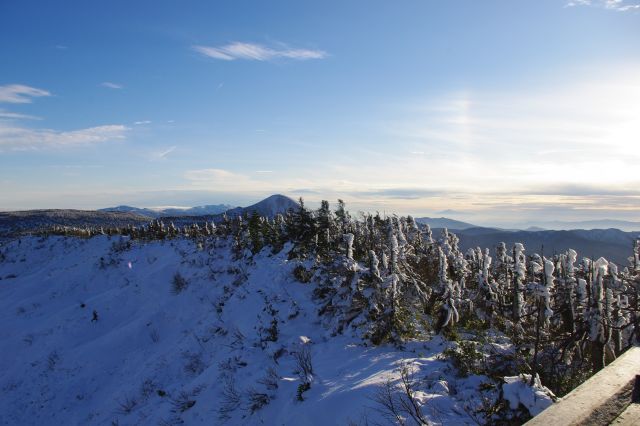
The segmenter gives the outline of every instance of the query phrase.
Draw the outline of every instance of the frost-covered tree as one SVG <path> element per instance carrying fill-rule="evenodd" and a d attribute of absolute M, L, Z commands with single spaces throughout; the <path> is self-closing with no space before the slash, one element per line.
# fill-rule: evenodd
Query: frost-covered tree
<path fill-rule="evenodd" d="M 441 247 L 438 248 L 439 262 L 439 289 L 441 294 L 442 304 L 436 328 L 439 331 L 450 325 L 455 324 L 459 319 L 459 315 L 456 306 L 457 293 L 453 283 L 448 276 L 448 269 L 449 269 L 447 257 Z"/>
<path fill-rule="evenodd" d="M 354 234 L 348 233 L 344 235 L 344 239 L 346 248 L 346 254 L 347 258 L 353 260 L 353 252 Z"/>
<path fill-rule="evenodd" d="M 512 320 L 516 323 L 518 323 L 525 312 L 525 302 L 523 294 L 523 283 L 526 278 L 526 261 L 524 253 L 524 246 L 520 243 L 516 243 L 513 248 L 514 270 L 513 296 L 512 303 Z"/>
<path fill-rule="evenodd" d="M 374 250 L 370 250 L 369 253 L 369 266 L 370 272 L 372 276 L 375 280 L 381 280 L 380 270 L 379 269 L 379 261 L 376 254 Z"/>
<path fill-rule="evenodd" d="M 349 232 L 351 219 L 350 215 L 347 211 L 343 200 L 339 199 L 337 208 L 335 212 L 336 219 L 338 228 L 338 233 L 341 235 L 345 233 Z"/>
<path fill-rule="evenodd" d="M 592 291 L 591 304 L 589 314 L 589 336 L 591 343 L 591 353 L 593 369 L 594 373 L 605 367 L 605 345 L 610 341 L 610 336 L 608 324 L 609 320 L 607 313 L 607 300 L 605 296 L 606 291 L 604 281 L 608 266 L 608 262 L 604 258 L 600 258 L 592 264 Z"/>

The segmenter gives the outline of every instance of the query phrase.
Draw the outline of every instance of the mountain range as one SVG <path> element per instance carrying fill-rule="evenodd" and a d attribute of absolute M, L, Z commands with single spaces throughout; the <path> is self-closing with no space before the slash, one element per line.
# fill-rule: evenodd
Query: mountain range
<path fill-rule="evenodd" d="M 640 222 L 610 219 L 602 219 L 600 220 L 574 221 L 548 221 L 536 223 L 534 227 L 537 227 L 549 230 L 558 230 L 581 229 L 605 229 L 614 228 L 629 232 L 640 232 Z"/>
<path fill-rule="evenodd" d="M 442 228 L 447 228 L 456 233 L 460 239 L 460 245 L 463 250 L 478 247 L 494 247 L 501 242 L 505 242 L 509 248 L 516 242 L 521 242 L 532 251 L 540 251 L 543 247 L 545 253 L 562 252 L 572 248 L 585 255 L 599 253 L 619 264 L 626 265 L 626 258 L 632 254 L 633 242 L 638 233 L 628 231 L 640 229 L 640 223 L 636 222 L 607 220 L 576 222 L 549 222 L 541 224 L 545 229 L 540 227 L 530 227 L 525 230 L 503 229 L 477 226 L 473 224 L 444 217 L 437 218 L 424 217 L 415 219 L 419 224 L 428 224 L 434 231 L 434 236 L 438 237 Z M 160 218 L 167 223 L 172 222 L 177 226 L 188 226 L 194 223 L 213 222 L 221 221 L 224 213 L 230 218 L 255 212 L 262 216 L 271 217 L 299 207 L 298 203 L 285 195 L 275 194 L 255 204 L 245 207 L 235 207 L 225 204 L 199 206 L 186 209 L 169 208 L 160 210 L 127 206 L 112 207 L 95 211 L 79 210 L 36 210 L 12 212 L 0 212 L 0 237 L 7 238 L 11 236 L 35 231 L 56 225 L 82 227 L 142 225 L 155 218 Z M 569 230 L 554 230 L 546 228 L 551 226 L 573 228 Z M 604 229 L 583 229 L 601 226 Z"/>
<path fill-rule="evenodd" d="M 163 220 L 168 220 L 183 217 L 208 216 L 221 216 L 224 212 L 228 217 L 232 217 L 255 212 L 262 216 L 268 217 L 272 217 L 276 215 L 298 207 L 298 203 L 290 198 L 280 194 L 274 194 L 259 202 L 246 207 L 237 207 L 227 204 L 220 204 L 199 206 L 188 208 L 177 208 L 173 207 L 160 209 L 142 208 L 124 205 L 99 209 L 98 212 L 122 212 L 131 213 L 150 218 L 163 218 Z"/>
<path fill-rule="evenodd" d="M 468 223 L 456 220 L 443 217 L 437 218 L 423 217 L 421 218 L 415 218 L 416 222 L 420 224 L 428 225 L 432 228 L 447 228 L 453 230 L 461 230 L 478 227 L 479 226 Z"/>
<path fill-rule="evenodd" d="M 231 218 L 241 216 L 246 214 L 250 215 L 255 212 L 262 216 L 271 218 L 278 214 L 286 213 L 289 210 L 298 208 L 299 204 L 290 198 L 279 194 L 274 194 L 259 202 L 246 207 L 237 207 L 226 211 L 222 213 L 205 215 L 183 216 L 166 216 L 161 219 L 167 223 L 171 222 L 176 226 L 189 226 L 194 223 L 201 225 L 205 222 L 218 222 L 222 221 L 224 216 Z"/>
<path fill-rule="evenodd" d="M 564 230 L 516 231 L 477 227 L 454 231 L 460 240 L 460 247 L 464 252 L 470 248 L 483 247 L 495 248 L 500 242 L 505 242 L 507 247 L 511 248 L 516 242 L 523 243 L 529 253 L 543 253 L 548 256 L 566 251 L 571 247 L 583 256 L 603 256 L 619 265 L 626 266 L 628 257 L 633 255 L 633 244 L 638 235 L 634 232 L 626 232 L 618 229 Z M 434 237 L 439 237 L 438 229 L 434 229 Z"/>
<path fill-rule="evenodd" d="M 100 209 L 97 211 L 108 212 L 123 212 L 132 213 L 151 218 L 155 218 L 171 216 L 190 216 L 211 215 L 223 213 L 235 207 L 227 204 L 216 204 L 214 205 L 207 205 L 188 208 L 181 208 L 173 207 L 153 209 L 151 208 L 141 208 L 125 205 Z"/>
<path fill-rule="evenodd" d="M 542 252 L 548 255 L 564 252 L 571 248 L 586 256 L 594 256 L 599 253 L 604 254 L 606 258 L 620 265 L 626 265 L 628 256 L 632 256 L 633 244 L 639 233 L 634 231 L 640 228 L 640 223 L 616 220 L 607 220 L 575 222 L 544 222 L 544 227 L 532 226 L 525 230 L 513 229 L 503 229 L 477 226 L 472 224 L 443 217 L 439 218 L 422 217 L 415 220 L 421 224 L 428 224 L 434 232 L 434 237 L 438 237 L 443 228 L 447 228 L 456 234 L 460 240 L 460 248 L 465 251 L 471 248 L 482 247 L 494 247 L 503 241 L 509 249 L 517 242 L 523 243 L 529 251 Z M 552 227 L 557 229 L 548 229 Z"/>

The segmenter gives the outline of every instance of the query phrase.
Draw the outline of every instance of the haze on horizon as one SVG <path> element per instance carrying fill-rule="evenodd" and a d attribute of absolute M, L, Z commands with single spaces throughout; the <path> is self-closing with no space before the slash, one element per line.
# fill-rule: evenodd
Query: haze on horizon
<path fill-rule="evenodd" d="M 640 205 L 640 149 L 640 0 L 416 1 L 397 3 L 377 1 L 303 3 L 292 1 L 261 2 L 237 1 L 179 3 L 149 0 L 137 2 L 114 1 L 103 5 L 87 2 L 14 1 L 0 3 L 0 185 L 0 211 L 39 208 L 98 208 L 123 204 L 138 206 L 228 204 L 247 205 L 273 193 L 303 198 L 312 205 L 322 199 L 345 199 L 349 209 L 446 216 L 481 224 L 499 224 L 542 220 L 637 219 Z"/>

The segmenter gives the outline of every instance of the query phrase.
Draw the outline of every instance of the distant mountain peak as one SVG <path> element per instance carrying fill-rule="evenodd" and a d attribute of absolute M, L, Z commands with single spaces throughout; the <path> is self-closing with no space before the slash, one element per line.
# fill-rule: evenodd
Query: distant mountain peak
<path fill-rule="evenodd" d="M 298 208 L 299 204 L 291 198 L 281 194 L 274 194 L 254 204 L 247 207 L 232 209 L 226 212 L 227 215 L 233 216 L 242 215 L 246 213 L 251 213 L 255 212 L 262 216 L 268 217 L 272 217 L 276 215 L 285 213 L 289 210 Z"/>
<path fill-rule="evenodd" d="M 437 218 L 424 217 L 420 218 L 415 218 L 416 222 L 423 224 L 428 224 L 432 228 L 447 228 L 453 230 L 461 230 L 478 227 L 479 226 L 468 223 L 444 217 Z"/>

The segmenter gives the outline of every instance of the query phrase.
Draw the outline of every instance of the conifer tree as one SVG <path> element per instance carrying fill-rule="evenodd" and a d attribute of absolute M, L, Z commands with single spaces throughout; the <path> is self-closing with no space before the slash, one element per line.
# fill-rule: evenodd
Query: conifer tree
<path fill-rule="evenodd" d="M 608 263 L 605 259 L 601 258 L 592 264 L 592 272 L 593 276 L 592 283 L 592 293 L 591 304 L 589 314 L 589 319 L 592 363 L 594 373 L 604 368 L 605 362 L 605 345 L 609 342 L 610 336 L 608 332 L 607 321 L 604 279 L 607 272 Z"/>
<path fill-rule="evenodd" d="M 525 302 L 523 294 L 523 283 L 526 278 L 526 270 L 524 252 L 524 246 L 520 243 L 516 243 L 513 248 L 514 270 L 513 300 L 512 305 L 513 308 L 512 313 L 512 319 L 514 323 L 518 323 L 525 312 Z"/>

